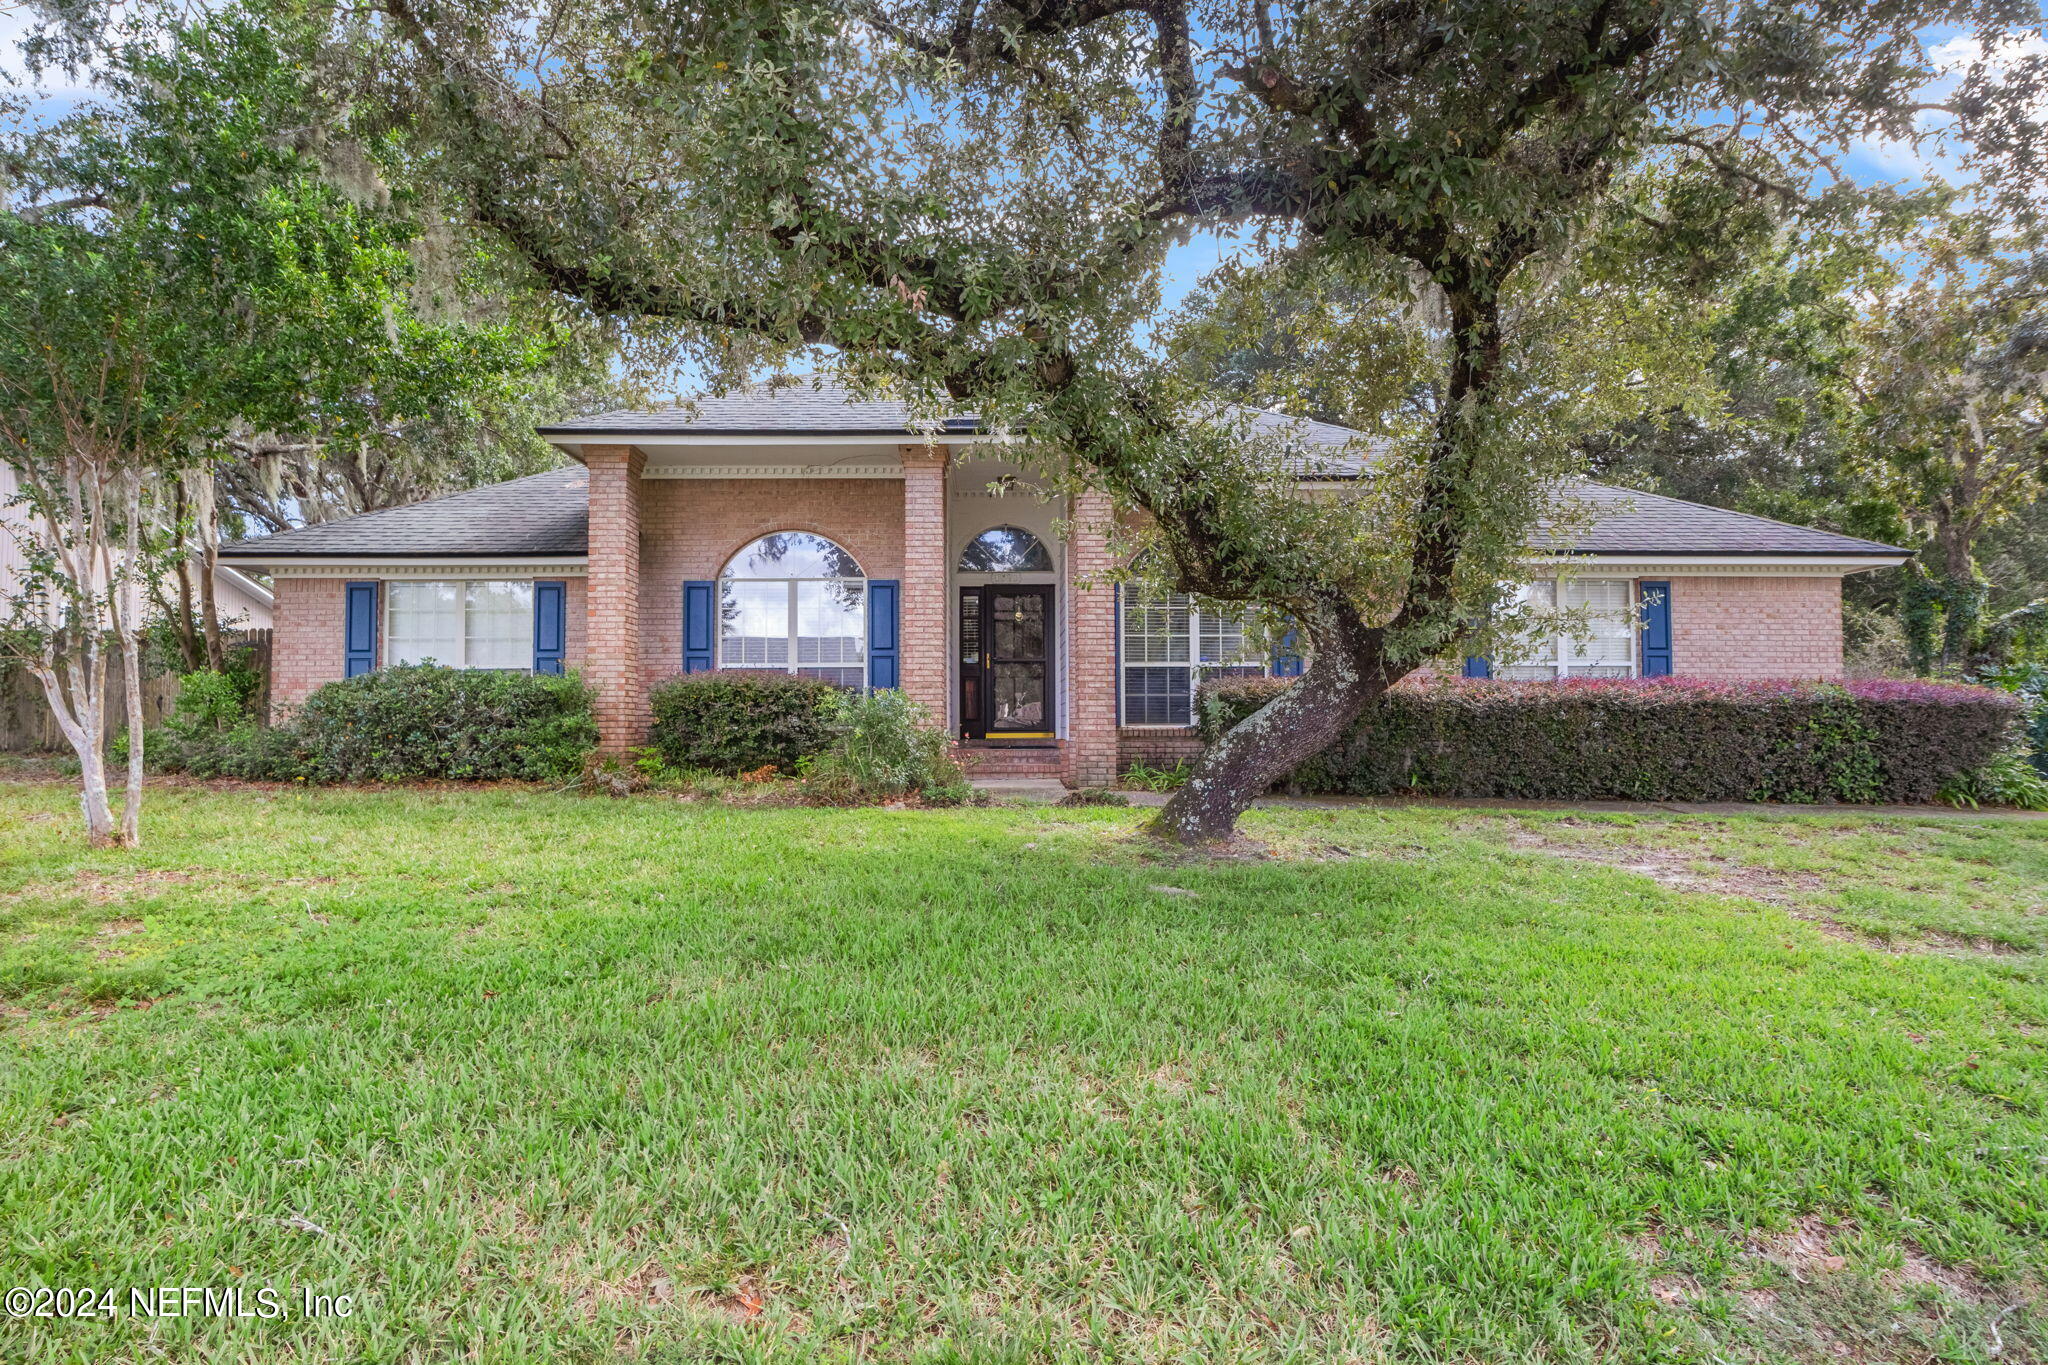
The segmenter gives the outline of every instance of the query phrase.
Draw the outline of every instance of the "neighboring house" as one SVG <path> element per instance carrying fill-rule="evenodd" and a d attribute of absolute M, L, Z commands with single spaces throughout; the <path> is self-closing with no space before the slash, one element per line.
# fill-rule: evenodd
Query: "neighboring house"
<path fill-rule="evenodd" d="M 272 592 L 234 568 L 219 566 L 215 578 L 216 607 L 223 629 L 269 629 L 272 624 Z M 12 528 L 26 523 L 27 510 L 13 503 L 18 487 L 18 475 L 13 467 L 0 461 L 0 605 L 9 601 L 17 592 L 26 558 Z M 167 595 L 175 599 L 175 590 Z"/>
<path fill-rule="evenodd" d="M 1253 657 L 1234 618 L 1199 611 L 1184 597 L 1140 601 L 1114 585 L 1102 498 L 1048 499 L 1033 493 L 1029 475 L 967 418 L 922 428 L 895 402 L 850 401 L 843 390 L 803 383 L 757 389 L 684 407 L 611 413 L 540 430 L 579 466 L 224 547 L 224 561 L 270 572 L 277 589 L 273 700 L 287 708 L 322 683 L 393 663 L 430 659 L 462 667 L 578 670 L 599 689 L 599 730 L 611 748 L 644 741 L 650 686 L 676 674 L 722 668 L 785 669 L 848 685 L 898 686 L 940 714 L 983 770 L 1057 775 L 1076 785 L 1106 783 L 1127 763 L 1192 753 L 1191 700 L 1198 681 L 1215 673 L 1299 672 L 1299 659 Z M 1591 640 L 1548 640 L 1504 676 L 1830 677 L 1841 672 L 1841 578 L 1905 559 L 1897 548 L 1656 496 L 1584 483 L 1576 495 L 1609 508 L 1574 549 L 1564 602 L 1604 613 Z M 1260 414 L 1254 424 L 1293 440 L 1304 486 L 1341 486 L 1371 459 L 1371 445 L 1346 429 Z M 1558 587 L 1542 582 L 1530 591 L 1549 602 Z"/>

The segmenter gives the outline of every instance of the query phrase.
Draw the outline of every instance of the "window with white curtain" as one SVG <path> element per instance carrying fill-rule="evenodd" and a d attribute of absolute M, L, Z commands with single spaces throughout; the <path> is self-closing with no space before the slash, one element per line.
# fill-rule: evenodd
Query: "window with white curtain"
<path fill-rule="evenodd" d="M 866 685 L 866 578 L 854 558 L 834 542 L 808 532 L 778 532 L 753 541 L 731 559 L 720 576 L 720 630 L 718 666 L 723 669 L 763 669 L 794 672 L 854 689 Z"/>
<path fill-rule="evenodd" d="M 1552 680 L 1562 677 L 1632 677 L 1636 671 L 1636 625 L 1632 609 L 1633 580 L 1569 578 L 1562 581 L 1540 580 L 1517 588 L 1518 601 L 1526 605 L 1534 622 L 1522 645 L 1512 651 L 1514 661 L 1494 670 L 1495 677 L 1513 680 Z M 1560 610 L 1582 614 L 1582 620 L 1570 629 L 1544 627 L 1540 621 Z"/>
<path fill-rule="evenodd" d="M 1200 607 L 1190 595 L 1121 593 L 1121 652 L 1122 724 L 1132 726 L 1186 726 L 1192 723 L 1193 692 L 1206 678 L 1233 676 L 1264 676 L 1267 662 L 1247 643 L 1246 615 L 1242 612 Z"/>
<path fill-rule="evenodd" d="M 417 582 L 400 580 L 385 583 L 385 659 L 392 664 L 436 663 L 449 667 L 475 669 L 531 669 L 533 654 L 533 586 L 531 582 L 486 580 Z"/>

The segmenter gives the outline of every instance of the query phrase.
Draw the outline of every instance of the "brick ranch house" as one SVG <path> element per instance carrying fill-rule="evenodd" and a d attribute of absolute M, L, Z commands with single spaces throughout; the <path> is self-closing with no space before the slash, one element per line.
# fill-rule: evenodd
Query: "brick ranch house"
<path fill-rule="evenodd" d="M 540 429 L 577 466 L 225 547 L 221 562 L 271 574 L 275 589 L 273 702 L 288 709 L 320 684 L 392 664 L 430 659 L 460 667 L 579 671 L 597 690 L 600 734 L 615 750 L 645 741 L 650 687 L 675 674 L 724 668 L 785 669 L 852 686 L 898 686 L 945 719 L 977 770 L 1102 785 L 1135 760 L 1157 763 L 1193 754 L 1192 691 L 1206 675 L 1299 672 L 1299 658 L 1252 656 L 1238 622 L 1176 597 L 1143 601 L 1111 581 L 1106 504 L 1097 494 L 1055 503 L 968 418 L 921 427 L 895 402 L 851 400 L 842 389 L 798 382 L 667 409 L 614 412 Z M 1541 601 L 1593 607 L 1603 622 L 1592 639 L 1544 638 L 1505 677 L 1666 675 L 1738 679 L 1835 677 L 1842 669 L 1841 579 L 1849 573 L 1904 562 L 1896 547 L 1586 482 L 1574 492 L 1605 511 L 1573 549 L 1571 576 L 1529 588 Z M 1256 423 L 1291 440 L 1304 487 L 1339 487 L 1359 474 L 1370 445 L 1346 428 L 1261 414 Z"/>

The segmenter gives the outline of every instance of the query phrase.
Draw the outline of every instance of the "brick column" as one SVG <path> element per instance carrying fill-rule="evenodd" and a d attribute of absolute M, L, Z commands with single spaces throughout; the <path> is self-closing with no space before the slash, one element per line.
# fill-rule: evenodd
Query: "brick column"
<path fill-rule="evenodd" d="M 948 574 L 946 500 L 947 448 L 907 445 L 900 448 L 904 479 L 903 565 L 900 605 L 900 685 L 905 694 L 926 706 L 939 723 L 951 728 L 948 677 Z"/>
<path fill-rule="evenodd" d="M 645 461 L 643 453 L 627 445 L 585 445 L 582 454 L 589 473 L 589 538 L 584 676 L 598 692 L 596 707 L 601 749 L 616 755 L 645 742 L 649 723 L 646 681 L 641 664 L 640 579 L 641 476 Z"/>
<path fill-rule="evenodd" d="M 1064 780 L 1072 787 L 1112 785 L 1118 775 L 1118 742 L 1116 716 L 1115 586 L 1108 577 L 1115 567 L 1109 544 L 1112 514 L 1107 497 L 1091 490 L 1076 497 L 1069 512 L 1071 526 L 1065 559 L 1068 658 L 1066 663 L 1068 706 Z"/>

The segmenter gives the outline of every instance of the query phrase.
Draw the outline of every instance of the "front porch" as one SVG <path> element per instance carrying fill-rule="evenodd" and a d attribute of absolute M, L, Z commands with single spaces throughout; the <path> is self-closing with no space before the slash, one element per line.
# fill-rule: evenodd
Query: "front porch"
<path fill-rule="evenodd" d="M 619 752 L 646 742 L 649 689 L 674 674 L 732 667 L 784 668 L 849 684 L 900 688 L 942 720 L 975 775 L 1059 779 L 1075 786 L 1109 784 L 1117 774 L 1115 601 L 1106 504 L 1091 495 L 1075 500 L 1039 492 L 1020 467 L 967 445 L 842 443 L 835 448 L 670 441 L 582 445 L 577 452 L 590 473 L 586 675 L 596 688 L 603 745 Z M 798 564 L 778 547 L 799 540 L 833 563 L 828 571 Z"/>

